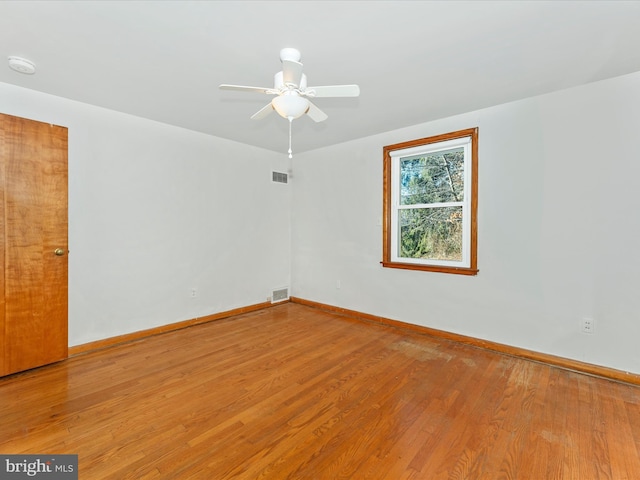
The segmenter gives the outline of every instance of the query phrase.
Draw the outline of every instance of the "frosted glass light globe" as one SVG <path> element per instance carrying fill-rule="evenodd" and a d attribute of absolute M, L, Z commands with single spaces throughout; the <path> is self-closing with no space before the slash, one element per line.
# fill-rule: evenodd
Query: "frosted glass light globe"
<path fill-rule="evenodd" d="M 309 101 L 305 98 L 295 94 L 286 93 L 274 98 L 272 101 L 273 108 L 277 111 L 278 114 L 287 119 L 296 119 L 305 113 L 309 107 Z"/>

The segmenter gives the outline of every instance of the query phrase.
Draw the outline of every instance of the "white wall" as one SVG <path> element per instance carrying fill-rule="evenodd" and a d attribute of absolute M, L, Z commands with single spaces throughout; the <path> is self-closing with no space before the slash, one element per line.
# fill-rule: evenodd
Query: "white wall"
<path fill-rule="evenodd" d="M 271 182 L 271 170 L 287 171 L 290 167 L 289 159 L 284 155 L 9 85 L 0 83 L 0 112 L 69 127 L 69 344 L 74 345 L 266 301 L 272 289 L 290 285 L 290 187 Z M 190 297 L 192 287 L 197 288 L 197 298 Z"/>
<path fill-rule="evenodd" d="M 473 112 L 297 155 L 293 167 L 292 239 L 293 243 L 292 295 L 341 307 L 632 372 L 640 374 L 640 280 L 640 197 L 637 183 L 640 178 L 640 152 L 637 139 L 640 126 L 640 72 L 555 93 Z M 379 264 L 382 254 L 382 146 L 475 126 L 479 127 L 479 179 L 478 276 L 473 277 L 383 268 Z M 595 318 L 595 333 L 587 336 L 579 331 L 580 318 L 586 316 Z"/>

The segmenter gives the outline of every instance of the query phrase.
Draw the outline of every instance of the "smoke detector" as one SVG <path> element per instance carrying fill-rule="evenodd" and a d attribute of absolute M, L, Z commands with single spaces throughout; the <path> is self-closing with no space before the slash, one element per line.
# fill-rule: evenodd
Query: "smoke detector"
<path fill-rule="evenodd" d="M 20 57 L 14 56 L 9 56 L 8 59 L 9 67 L 13 70 L 20 73 L 30 75 L 34 74 L 36 69 L 34 63 L 26 59 Z"/>

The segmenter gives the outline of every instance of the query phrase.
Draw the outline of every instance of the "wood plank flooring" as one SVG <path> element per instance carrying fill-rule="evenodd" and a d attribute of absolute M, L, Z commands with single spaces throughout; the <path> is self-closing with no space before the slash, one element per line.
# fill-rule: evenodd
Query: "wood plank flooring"
<path fill-rule="evenodd" d="M 78 453 L 80 479 L 203 479 L 328 479 L 432 480 L 445 479 L 619 480 L 640 478 L 640 388 L 579 374 L 391 327 L 358 321 L 289 302 L 272 308 L 185 329 L 74 357 L 59 363 L 0 379 L 0 453 Z"/>

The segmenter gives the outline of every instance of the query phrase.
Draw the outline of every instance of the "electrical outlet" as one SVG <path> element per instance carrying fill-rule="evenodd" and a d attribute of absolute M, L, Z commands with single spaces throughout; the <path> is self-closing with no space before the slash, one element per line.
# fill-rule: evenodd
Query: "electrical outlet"
<path fill-rule="evenodd" d="M 197 297 L 197 290 L 196 288 L 192 288 L 191 291 L 191 295 L 189 295 L 193 298 Z"/>
<path fill-rule="evenodd" d="M 595 323 L 594 319 L 586 317 L 585 317 L 581 319 L 581 329 L 582 333 L 589 334 L 593 334 L 595 330 Z"/>
<path fill-rule="evenodd" d="M 341 287 L 341 280 L 338 279 L 336 282 L 336 289 L 340 289 Z"/>

